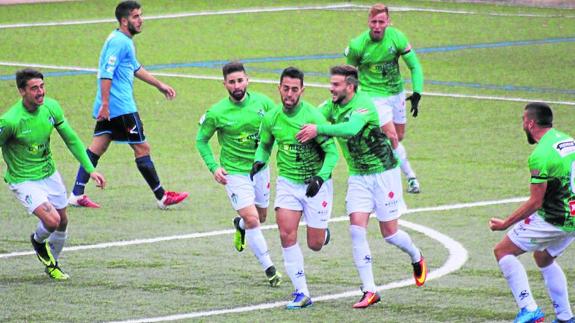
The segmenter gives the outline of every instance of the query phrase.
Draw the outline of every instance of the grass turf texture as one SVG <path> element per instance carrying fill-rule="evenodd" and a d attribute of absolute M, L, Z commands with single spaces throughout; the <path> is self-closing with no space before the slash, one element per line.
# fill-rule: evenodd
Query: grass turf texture
<path fill-rule="evenodd" d="M 248 250 L 239 255 L 232 247 L 232 234 L 203 238 L 94 250 L 63 252 L 62 265 L 73 277 L 66 283 L 51 282 L 33 255 L 0 260 L 0 291 L 4 299 L 0 313 L 0 321 L 104 321 L 169 315 L 288 300 L 292 288 L 286 275 L 280 289 L 269 289 L 263 273 Z M 155 89 L 136 81 L 136 97 L 157 168 L 166 189 L 191 191 L 191 199 L 166 213 L 157 209 L 152 195 L 135 167 L 131 150 L 125 145 L 112 145 L 97 168 L 109 178 L 109 188 L 100 192 L 91 184 L 86 191 L 104 207 L 99 210 L 70 209 L 69 246 L 231 229 L 233 214 L 222 187 L 215 183 L 194 149 L 197 121 L 205 109 L 227 94 L 219 81 L 161 77 L 179 92 L 176 101 L 166 101 Z M 522 103 L 423 96 L 420 117 L 410 118 L 405 142 L 411 162 L 420 177 L 423 194 L 406 196 L 406 203 L 413 208 L 516 197 L 528 195 L 527 157 L 531 150 L 521 129 Z M 364 311 L 349 311 L 356 297 L 316 303 L 312 308 L 300 312 L 286 311 L 282 308 L 204 318 L 210 321 L 337 321 L 367 320 L 439 322 L 454 321 L 511 321 L 517 310 L 490 250 L 503 234 L 489 232 L 486 221 L 492 216 L 507 216 L 518 204 L 504 205 L 404 215 L 403 219 L 433 228 L 460 242 L 469 251 L 469 260 L 460 271 L 427 283 L 425 288 L 409 287 L 384 291 L 382 304 Z M 309 11 L 215 16 L 146 21 L 143 33 L 135 38 L 139 60 L 147 66 L 184 62 L 341 53 L 350 39 L 366 28 L 365 11 L 321 11 Z M 573 90 L 575 84 L 565 71 L 575 44 L 564 43 L 420 54 L 428 80 Z M 502 17 L 437 13 L 391 12 L 395 25 L 406 33 L 416 48 L 567 37 L 575 21 L 567 18 Z M 101 45 L 115 23 L 0 30 L 0 61 L 22 62 L 95 68 Z M 304 248 L 308 282 L 313 296 L 356 290 L 360 283 L 352 263 L 347 222 L 331 223 L 333 241 L 318 254 Z M 95 89 L 95 75 L 46 77 L 47 94 L 60 100 L 69 120 L 85 142 L 89 143 L 93 126 L 90 116 Z M 90 1 L 1 7 L 0 19 L 3 23 L 111 18 L 116 1 Z M 36 225 L 6 188 L 0 190 L 2 234 L 0 252 L 31 251 L 27 237 Z M 383 242 L 372 219 L 369 234 L 377 285 L 411 277 L 411 267 L 406 256 Z M 326 82 L 327 68 L 344 60 L 334 59 L 246 64 L 251 77 L 278 79 L 276 72 L 291 63 L 317 75 L 305 78 L 310 82 Z M 393 1 L 390 5 L 507 13 L 568 14 L 572 11 L 496 6 Z M 427 90 L 448 93 L 478 94 L 574 101 L 574 95 L 480 89 L 456 86 L 426 85 Z M 232 8 L 219 2 L 210 7 L 185 1 L 143 2 L 145 15 Z M 78 165 L 56 134 L 51 143 L 57 165 L 70 189 Z M 408 229 L 435 270 L 447 260 L 447 251 L 436 241 Z M 529 256 L 524 256 L 533 292 L 550 319 L 552 309 L 539 274 Z M 342 158 L 334 174 L 335 202 L 333 217 L 343 216 L 347 169 Z M 575 112 L 571 106 L 555 106 L 556 128 L 573 132 Z M 0 112 L 19 98 L 13 80 L 0 81 Z M 277 268 L 284 273 L 277 230 L 264 231 Z M 575 264 L 571 249 L 559 260 L 567 276 L 572 296 Z M 220 76 L 218 67 L 167 69 L 162 71 Z M 327 89 L 307 88 L 304 98 L 316 105 L 330 96 Z M 249 89 L 263 92 L 278 101 L 277 85 L 252 84 Z M 233 8 L 261 6 L 257 1 L 237 1 Z M 327 2 L 276 2 L 265 5 L 314 4 Z M 2 66 L 0 74 L 11 76 L 18 68 Z M 300 231 L 300 243 L 304 246 L 305 231 Z M 273 212 L 269 212 L 268 223 L 274 223 Z"/>

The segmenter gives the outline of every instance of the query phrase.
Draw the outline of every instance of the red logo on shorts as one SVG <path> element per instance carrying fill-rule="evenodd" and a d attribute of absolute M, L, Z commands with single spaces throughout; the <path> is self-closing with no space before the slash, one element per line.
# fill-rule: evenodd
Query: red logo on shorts
<path fill-rule="evenodd" d="M 323 201 L 322 204 L 322 205 L 324 208 L 329 204 L 325 201 Z"/>
<path fill-rule="evenodd" d="M 575 201 L 569 201 L 570 213 L 570 214 L 572 217 L 575 216 Z"/>
<path fill-rule="evenodd" d="M 391 199 L 393 199 L 394 195 L 394 193 L 395 192 L 391 191 L 388 193 L 388 197 Z"/>

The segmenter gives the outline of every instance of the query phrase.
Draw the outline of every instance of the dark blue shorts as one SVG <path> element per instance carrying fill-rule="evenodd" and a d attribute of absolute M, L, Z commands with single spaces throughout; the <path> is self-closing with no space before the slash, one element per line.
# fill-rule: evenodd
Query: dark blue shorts
<path fill-rule="evenodd" d="M 131 144 L 136 144 L 145 142 L 145 138 L 143 124 L 137 111 L 133 113 L 127 114 L 112 118 L 109 120 L 97 121 L 94 130 L 94 136 L 98 136 L 106 134 L 110 135 L 113 141 L 116 141 Z"/>

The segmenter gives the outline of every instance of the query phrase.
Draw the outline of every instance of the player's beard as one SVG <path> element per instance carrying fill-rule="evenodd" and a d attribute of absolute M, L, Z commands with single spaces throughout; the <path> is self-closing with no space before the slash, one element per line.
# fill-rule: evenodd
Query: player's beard
<path fill-rule="evenodd" d="M 537 142 L 533 137 L 530 132 L 526 129 L 524 129 L 524 130 L 526 134 L 528 143 L 531 145 L 536 144 Z"/>
<path fill-rule="evenodd" d="M 246 90 L 238 90 L 240 89 L 233 91 L 228 91 L 230 95 L 234 100 L 238 102 L 243 100 L 244 97 L 246 93 Z"/>
<path fill-rule="evenodd" d="M 332 97 L 332 102 L 335 104 L 341 104 L 346 98 L 346 97 L 345 93 L 341 94 L 338 94 L 335 99 L 333 98 Z"/>
<path fill-rule="evenodd" d="M 132 23 L 128 22 L 128 30 L 132 36 L 133 36 L 140 33 L 141 31 L 142 30 L 138 31 Z"/>
<path fill-rule="evenodd" d="M 297 100 L 294 101 L 293 104 L 287 105 L 285 100 L 282 97 L 282 102 L 285 109 L 290 110 L 297 106 L 299 103 L 299 98 L 298 96 Z"/>

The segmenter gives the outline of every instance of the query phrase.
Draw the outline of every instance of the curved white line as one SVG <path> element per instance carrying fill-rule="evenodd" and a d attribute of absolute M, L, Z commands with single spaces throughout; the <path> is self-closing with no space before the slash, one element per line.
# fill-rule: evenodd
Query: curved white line
<path fill-rule="evenodd" d="M 447 260 L 441 267 L 430 272 L 427 280 L 436 279 L 455 271 L 462 267 L 468 258 L 468 252 L 460 243 L 445 235 L 437 231 L 421 225 L 406 221 L 400 220 L 401 225 L 422 233 L 438 241 L 448 249 L 449 255 Z M 265 303 L 228 309 L 202 311 L 158 317 L 150 318 L 133 319 L 124 321 L 115 321 L 115 323 L 130 323 L 171 321 L 235 313 L 240 313 L 258 310 L 274 308 L 285 306 L 286 302 L 281 300 L 281 302 Z M 362 295 L 360 291 L 355 290 L 334 294 L 330 294 L 314 297 L 314 302 L 318 302 Z M 413 278 L 410 278 L 382 285 L 377 287 L 378 291 L 386 290 L 413 285 Z"/>

